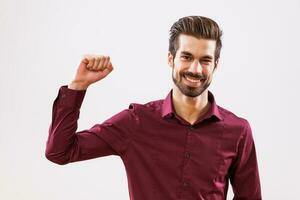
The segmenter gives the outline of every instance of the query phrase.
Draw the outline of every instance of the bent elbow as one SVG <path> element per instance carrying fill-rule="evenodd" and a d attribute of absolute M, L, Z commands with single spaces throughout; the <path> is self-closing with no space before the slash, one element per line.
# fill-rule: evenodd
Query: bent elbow
<path fill-rule="evenodd" d="M 45 157 L 48 158 L 46 159 L 56 164 L 61 165 L 65 165 L 69 163 L 69 162 L 64 156 L 60 156 L 56 154 L 50 153 L 46 151 L 45 153 Z"/>

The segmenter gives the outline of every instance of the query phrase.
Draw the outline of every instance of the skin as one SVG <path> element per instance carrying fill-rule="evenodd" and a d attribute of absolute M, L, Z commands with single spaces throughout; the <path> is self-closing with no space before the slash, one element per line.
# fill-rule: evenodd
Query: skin
<path fill-rule="evenodd" d="M 214 54 L 216 46 L 216 40 L 200 39 L 193 36 L 182 34 L 180 34 L 178 39 L 179 47 L 174 58 L 169 51 L 168 56 L 168 65 L 172 68 L 173 90 L 173 94 L 172 98 L 176 114 L 191 124 L 195 123 L 197 119 L 207 112 L 210 107 L 210 104 L 208 100 L 208 87 L 212 80 L 214 71 L 217 67 L 217 63 L 215 66 L 215 59 Z M 184 77 L 192 78 L 197 83 L 190 81 Z"/>
<path fill-rule="evenodd" d="M 168 63 L 172 70 L 172 78 L 174 83 L 173 88 L 173 94 L 172 98 L 174 107 L 177 115 L 184 119 L 191 124 L 195 123 L 197 119 L 207 112 L 210 107 L 210 104 L 208 100 L 208 87 L 212 80 L 214 71 L 217 67 L 218 62 L 215 61 L 214 54 L 216 46 L 216 40 L 201 39 L 191 36 L 183 34 L 180 34 L 178 39 L 179 43 L 179 47 L 174 58 L 169 51 L 168 56 Z M 68 86 L 69 89 L 80 90 L 85 90 L 92 84 L 106 77 L 114 69 L 109 56 L 97 55 L 85 55 L 82 59 L 79 65 L 73 81 Z M 193 79 L 190 82 L 186 77 Z"/>
<path fill-rule="evenodd" d="M 77 71 L 73 80 L 68 86 L 69 89 L 78 90 L 86 90 L 89 86 L 90 85 L 104 78 L 113 70 L 113 66 L 110 60 L 110 56 L 96 55 L 87 55 L 82 58 L 82 59 L 78 67 Z"/>

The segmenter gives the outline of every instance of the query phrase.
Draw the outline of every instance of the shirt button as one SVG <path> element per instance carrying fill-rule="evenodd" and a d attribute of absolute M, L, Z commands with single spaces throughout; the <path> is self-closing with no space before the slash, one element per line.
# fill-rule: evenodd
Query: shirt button
<path fill-rule="evenodd" d="M 189 128 L 191 130 L 193 130 L 195 127 L 192 125 L 190 125 Z"/>
<path fill-rule="evenodd" d="M 186 187 L 188 186 L 188 183 L 187 182 L 183 182 L 183 186 Z"/>
<path fill-rule="evenodd" d="M 190 153 L 188 152 L 186 152 L 185 155 L 186 158 L 190 158 Z"/>

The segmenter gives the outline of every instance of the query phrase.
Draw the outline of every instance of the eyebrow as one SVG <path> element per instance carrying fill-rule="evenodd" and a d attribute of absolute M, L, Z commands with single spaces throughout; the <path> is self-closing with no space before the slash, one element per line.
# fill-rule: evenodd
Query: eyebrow
<path fill-rule="evenodd" d="M 190 52 L 186 51 L 182 51 L 181 54 L 182 55 L 184 55 L 193 56 Z M 213 60 L 213 57 L 209 55 L 206 55 L 201 58 L 207 59 L 209 59 Z"/>

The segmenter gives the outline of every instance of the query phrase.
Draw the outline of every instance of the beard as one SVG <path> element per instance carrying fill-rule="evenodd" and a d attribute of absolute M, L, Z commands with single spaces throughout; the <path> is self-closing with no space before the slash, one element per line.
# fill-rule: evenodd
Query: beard
<path fill-rule="evenodd" d="M 193 74 L 190 72 L 183 72 L 179 73 L 179 79 L 178 81 L 174 75 L 174 68 L 173 66 L 172 73 L 172 79 L 174 83 L 178 88 L 181 92 L 183 94 L 186 96 L 191 97 L 196 97 L 202 94 L 209 86 L 211 82 L 207 77 L 201 74 Z M 192 87 L 185 84 L 184 84 L 182 80 L 183 80 L 185 75 L 194 76 L 192 77 L 199 78 L 201 81 L 201 85 L 198 87 Z"/>

